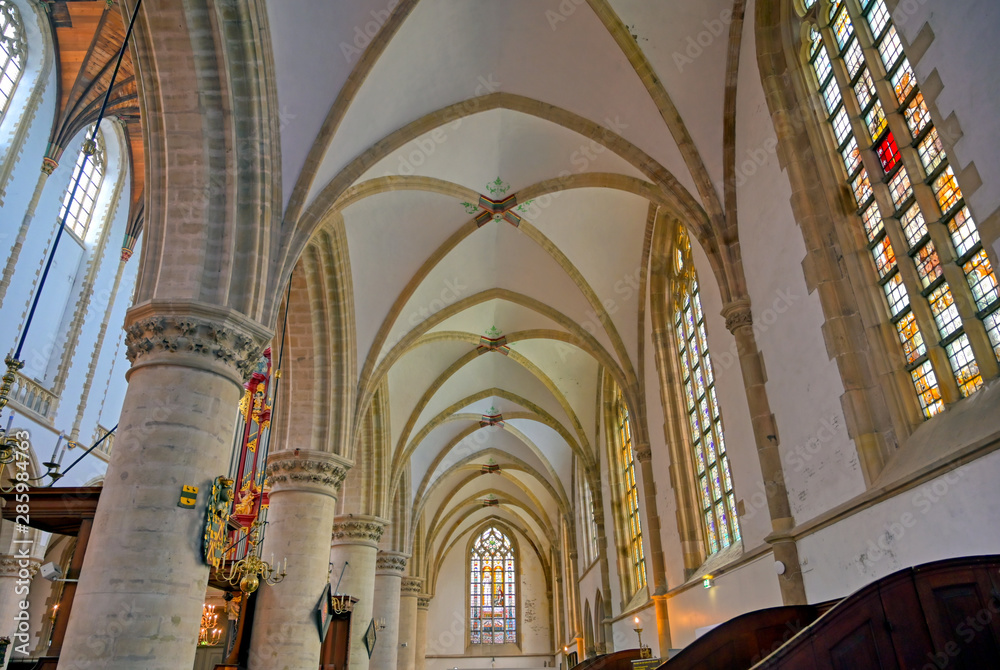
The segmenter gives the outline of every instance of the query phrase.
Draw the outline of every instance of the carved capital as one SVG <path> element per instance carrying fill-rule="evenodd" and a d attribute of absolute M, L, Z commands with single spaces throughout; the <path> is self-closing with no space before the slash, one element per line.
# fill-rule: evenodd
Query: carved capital
<path fill-rule="evenodd" d="M 246 379 L 255 365 L 271 333 L 252 320 L 232 309 L 197 303 L 177 303 L 166 301 L 152 301 L 132 308 L 128 313 L 126 331 L 126 355 L 135 368 L 156 363 L 167 363 L 212 370 L 233 376 L 239 381 Z"/>
<path fill-rule="evenodd" d="M 41 563 L 39 559 L 31 557 L 21 557 L 10 555 L 0 555 L 0 578 L 5 577 L 11 578 L 28 579 L 33 578 L 38 571 Z"/>
<path fill-rule="evenodd" d="M 752 327 L 753 322 L 750 301 L 747 299 L 741 299 L 729 303 L 725 305 L 721 313 L 725 320 L 726 327 L 731 333 L 735 334 L 738 329 L 745 327 Z"/>
<path fill-rule="evenodd" d="M 336 517 L 332 533 L 332 545 L 362 545 L 377 548 L 379 542 L 388 523 L 386 520 L 377 517 L 361 515 L 347 515 Z"/>
<path fill-rule="evenodd" d="M 336 497 L 341 485 L 351 465 L 348 461 L 329 453 L 295 449 L 296 450 L 274 452 L 269 457 L 266 472 L 272 495 L 285 491 L 306 491 Z"/>
<path fill-rule="evenodd" d="M 43 157 L 43 163 L 42 161 L 41 171 L 47 175 L 51 175 L 58 167 L 58 162 L 48 157 Z"/>
<path fill-rule="evenodd" d="M 376 574 L 399 576 L 405 571 L 410 555 L 405 553 L 390 551 L 379 551 L 376 558 Z"/>
<path fill-rule="evenodd" d="M 652 458 L 652 451 L 650 445 L 646 444 L 638 444 L 635 449 L 635 459 L 641 463 L 646 462 L 650 462 Z"/>
<path fill-rule="evenodd" d="M 404 577 L 401 583 L 401 596 L 406 597 L 417 597 L 422 593 L 424 580 L 422 578 Z"/>
<path fill-rule="evenodd" d="M 424 594 L 418 597 L 417 602 L 417 606 L 418 610 L 428 610 L 432 596 Z"/>

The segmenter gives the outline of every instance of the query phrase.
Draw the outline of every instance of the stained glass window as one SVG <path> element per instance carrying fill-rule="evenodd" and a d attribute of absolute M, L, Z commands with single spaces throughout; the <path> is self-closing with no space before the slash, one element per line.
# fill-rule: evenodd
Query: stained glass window
<path fill-rule="evenodd" d="M 517 643 L 517 584 L 516 557 L 513 545 L 509 537 L 492 525 L 478 537 L 471 548 L 469 557 L 470 573 L 470 644 L 492 644 Z"/>
<path fill-rule="evenodd" d="M 23 71 L 26 53 L 26 43 L 19 13 L 14 3 L 7 0 L 0 0 L 0 120 L 5 115 L 12 97 Z"/>
<path fill-rule="evenodd" d="M 596 560 L 598 556 L 598 533 L 593 496 L 589 484 L 583 483 L 583 487 L 584 501 L 583 499 L 584 528 L 586 528 L 587 537 L 588 557 L 590 561 Z"/>
<path fill-rule="evenodd" d="M 715 389 L 714 372 L 708 347 L 704 317 L 697 280 L 690 257 L 690 242 L 685 230 L 679 229 L 676 243 L 684 255 L 688 269 L 687 277 L 675 300 L 674 323 L 679 355 L 683 370 L 683 382 L 686 396 L 694 399 L 687 406 L 700 505 L 708 552 L 713 554 L 742 539 L 736 512 L 736 500 L 724 438 L 722 420 Z"/>
<path fill-rule="evenodd" d="M 633 442 L 628 409 L 620 390 L 619 389 L 616 400 L 618 440 L 618 464 L 621 475 L 621 502 L 624 514 L 628 544 L 629 567 L 634 587 L 636 591 L 646 585 L 646 578 L 640 514 L 633 456 Z"/>
<path fill-rule="evenodd" d="M 1000 302 L 994 274 L 959 185 L 884 0 L 860 0 L 856 4 L 832 0 L 827 27 L 812 29 L 810 64 L 846 174 L 845 179 L 854 194 L 891 321 L 895 326 L 924 416 L 928 418 L 940 412 L 944 405 L 938 380 L 953 377 L 960 396 L 968 396 L 983 385 L 976 356 L 1000 355 Z M 883 170 L 884 199 L 863 164 L 858 145 L 870 146 Z M 952 258 L 965 274 L 968 286 L 949 285 L 940 258 Z M 939 346 L 950 365 L 943 367 L 929 358 L 927 346 Z M 988 338 L 972 338 L 969 321 L 976 318 L 982 321 Z M 900 231 L 906 247 L 893 249 L 889 236 Z M 888 130 L 891 118 L 902 117 L 893 127 L 910 131 L 905 138 Z M 960 314 L 959 303 L 976 305 L 976 314 Z M 918 299 L 930 308 L 914 312 L 911 304 Z M 904 261 L 917 271 L 902 272 L 898 264 Z M 892 85 L 880 88 L 875 84 L 883 78 Z M 866 24 L 870 30 L 855 30 L 857 24 Z M 949 239 L 955 250 L 941 248 Z"/>
<path fill-rule="evenodd" d="M 70 184 L 65 194 L 60 214 L 60 219 L 68 212 L 66 223 L 67 228 L 78 237 L 82 239 L 86 234 L 93 216 L 96 202 L 104 177 L 105 158 L 103 133 L 98 132 L 96 145 L 93 155 L 88 157 L 83 148 L 79 153 Z M 91 137 L 93 130 L 93 125 L 86 132 L 87 141 Z M 74 193 L 73 186 L 79 178 L 79 184 Z"/>

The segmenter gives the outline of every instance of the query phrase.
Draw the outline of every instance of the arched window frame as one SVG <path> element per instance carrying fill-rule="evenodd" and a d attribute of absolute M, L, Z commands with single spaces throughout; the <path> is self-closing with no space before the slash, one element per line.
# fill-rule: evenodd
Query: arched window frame
<path fill-rule="evenodd" d="M 614 385 L 608 422 L 611 434 L 609 442 L 612 453 L 609 463 L 613 464 L 614 472 L 613 480 L 617 483 L 617 511 L 619 543 L 622 553 L 623 589 L 626 603 L 647 585 L 641 516 L 636 479 L 632 429 L 628 407 L 620 388 Z"/>
<path fill-rule="evenodd" d="M 671 316 L 679 368 L 682 397 L 680 404 L 687 420 L 685 430 L 693 465 L 693 483 L 706 555 L 711 556 L 734 545 L 741 545 L 742 538 L 737 511 L 737 499 L 724 436 L 723 419 L 715 388 L 715 376 L 708 344 L 706 323 L 700 297 L 700 289 L 692 255 L 690 240 L 684 227 L 677 224 L 671 251 Z"/>
<path fill-rule="evenodd" d="M 597 525 L 592 491 L 583 466 L 577 466 L 577 507 L 579 518 L 579 528 L 581 529 L 582 551 L 584 562 L 582 567 L 586 568 L 598 558 L 598 546 Z"/>
<path fill-rule="evenodd" d="M 513 645 L 520 645 L 521 634 L 520 615 L 520 553 L 516 538 L 511 530 L 496 520 L 492 520 L 479 527 L 473 534 L 469 542 L 465 556 L 467 573 L 466 582 L 468 625 L 468 645 L 486 646 Z M 481 637 L 476 638 L 478 632 L 481 636 L 482 630 L 476 631 L 476 623 L 482 621 L 482 601 L 477 601 L 476 587 L 482 585 L 482 581 L 476 582 L 474 568 L 477 552 L 477 543 L 492 531 L 497 533 L 509 543 L 508 550 L 513 565 L 510 571 L 512 579 L 507 581 L 508 571 L 504 565 L 505 580 L 504 599 L 504 615 L 505 625 L 503 642 L 484 642 Z M 513 634 L 508 636 L 507 621 L 513 620 L 514 629 Z M 510 584 L 514 584 L 514 594 L 508 593 Z M 509 617 L 509 608 L 513 608 L 513 616 Z"/>
<path fill-rule="evenodd" d="M 949 403 L 974 393 L 983 384 L 981 370 L 995 370 L 1000 354 L 1000 298 L 994 273 L 934 123 L 883 0 L 814 0 L 804 2 L 798 11 L 806 16 L 802 55 L 806 79 L 819 101 L 817 109 L 832 164 L 855 198 L 857 227 L 852 233 L 860 253 L 869 257 L 887 326 L 901 345 L 901 364 L 913 387 L 914 422 L 935 416 Z"/>
<path fill-rule="evenodd" d="M 6 117 L 12 99 L 23 74 L 27 55 L 27 44 L 24 27 L 19 11 L 14 3 L 9 0 L 0 0 L 0 122 Z"/>
<path fill-rule="evenodd" d="M 59 215 L 61 220 L 68 207 L 70 213 L 66 220 L 66 229 L 81 241 L 85 239 L 93 221 L 98 200 L 104 181 L 106 169 L 106 153 L 104 131 L 98 131 L 92 154 L 88 158 L 84 166 L 84 160 L 88 150 L 94 126 L 90 126 L 85 133 L 86 138 L 77 157 L 69 184 L 64 195 Z M 73 185 L 82 173 L 80 185 L 73 194 Z"/>

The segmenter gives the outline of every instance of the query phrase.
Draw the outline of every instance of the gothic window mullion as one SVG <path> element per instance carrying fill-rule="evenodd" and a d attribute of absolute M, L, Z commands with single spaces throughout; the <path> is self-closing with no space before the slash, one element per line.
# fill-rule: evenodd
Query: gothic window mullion
<path fill-rule="evenodd" d="M 900 249 L 910 251 L 901 237 L 896 216 L 912 197 L 909 172 L 902 163 L 896 136 L 898 125 L 889 121 L 897 104 L 885 105 L 883 90 L 874 83 L 883 73 L 863 42 L 870 36 L 863 25 L 857 30 L 857 6 L 840 1 L 832 4 L 829 11 L 830 23 L 822 32 L 819 45 L 814 41 L 812 63 L 816 72 L 817 52 L 826 49 L 850 115 L 853 140 L 838 136 L 841 147 L 853 141 L 859 155 L 852 162 L 841 152 L 845 165 L 855 166 L 855 172 L 849 172 L 848 181 L 863 221 L 869 251 L 873 257 L 892 324 L 903 347 L 909 373 L 925 416 L 932 416 L 943 407 L 939 382 L 942 358 L 932 349 L 938 338 L 934 337 L 933 323 L 922 306 L 912 264 L 907 261 L 900 266 Z M 902 63 L 902 55 L 893 51 L 892 64 Z M 838 133 L 836 118 L 833 132 Z M 883 26 L 880 35 L 889 30 Z"/>
<path fill-rule="evenodd" d="M 995 355 L 985 328 L 977 318 L 974 296 L 964 288 L 967 272 L 950 262 L 952 255 L 946 220 L 964 204 L 939 138 L 902 48 L 901 42 L 883 0 L 861 0 L 864 14 L 858 14 L 859 22 L 871 31 L 863 31 L 875 54 L 870 59 L 876 69 L 883 67 L 885 75 L 879 94 L 888 102 L 897 101 L 902 112 L 888 115 L 896 126 L 894 132 L 898 138 L 911 137 L 902 157 L 911 179 L 915 197 L 927 220 L 927 226 L 932 242 L 923 247 L 910 249 L 918 268 L 925 268 L 934 260 L 939 281 L 945 285 L 925 288 L 923 292 L 936 307 L 941 304 L 940 295 L 943 291 L 950 301 L 949 312 L 959 314 L 952 327 L 940 329 L 940 343 L 946 353 L 960 395 L 969 395 L 981 386 L 980 364 L 989 375 L 997 374 Z M 985 271 L 986 279 L 996 284 L 986 259 L 978 268 Z M 942 198 L 942 183 L 958 196 L 948 200 Z M 941 315 L 936 313 L 935 318 L 941 324 Z"/>
<path fill-rule="evenodd" d="M 23 73 L 27 50 L 27 47 L 20 15 L 15 5 L 8 0 L 0 0 L 0 121 L 4 118 L 9 107 L 11 99 Z"/>
<path fill-rule="evenodd" d="M 675 273 L 674 290 L 677 294 L 674 310 L 674 323 L 684 396 L 684 406 L 687 412 L 691 448 L 694 456 L 696 495 L 707 552 L 709 556 L 742 540 L 736 512 L 736 500 L 719 407 L 698 284 L 690 255 L 690 242 L 684 230 L 678 229 L 676 244 L 678 251 Z"/>

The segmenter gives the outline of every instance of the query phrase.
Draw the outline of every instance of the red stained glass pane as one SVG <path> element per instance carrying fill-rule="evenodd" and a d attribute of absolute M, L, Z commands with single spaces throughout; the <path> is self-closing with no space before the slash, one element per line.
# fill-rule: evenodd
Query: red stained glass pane
<path fill-rule="evenodd" d="M 882 141 L 878 145 L 876 150 L 884 171 L 888 174 L 899 162 L 900 158 L 900 151 L 891 130 Z"/>

